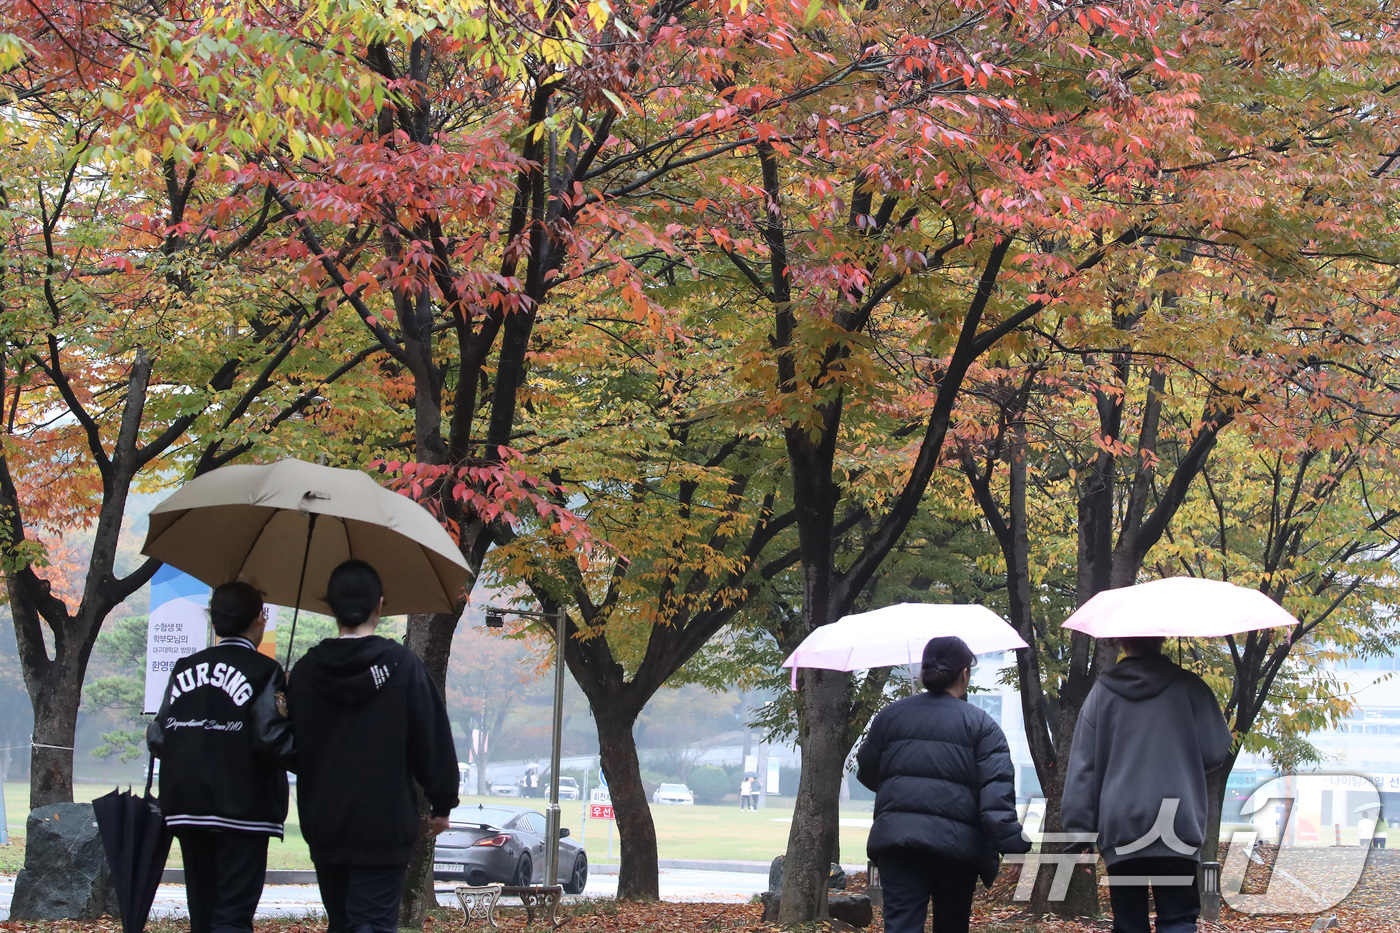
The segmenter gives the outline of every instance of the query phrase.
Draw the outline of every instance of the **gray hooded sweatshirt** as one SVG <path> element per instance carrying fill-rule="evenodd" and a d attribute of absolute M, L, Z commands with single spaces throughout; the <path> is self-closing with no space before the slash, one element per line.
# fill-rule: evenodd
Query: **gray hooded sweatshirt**
<path fill-rule="evenodd" d="M 1076 727 L 1062 802 L 1063 825 L 1067 832 L 1096 834 L 1101 855 L 1109 865 L 1124 859 L 1162 856 L 1198 859 L 1207 824 L 1206 772 L 1224 764 L 1233 739 L 1212 690 L 1199 677 L 1161 656 L 1127 657 L 1102 673 L 1086 700 Z"/>

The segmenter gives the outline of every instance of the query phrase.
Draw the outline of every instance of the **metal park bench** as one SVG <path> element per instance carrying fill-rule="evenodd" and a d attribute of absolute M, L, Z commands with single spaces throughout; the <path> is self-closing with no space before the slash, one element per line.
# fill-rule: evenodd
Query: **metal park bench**
<path fill-rule="evenodd" d="M 561 885 L 543 886 L 519 886 L 495 884 L 477 886 L 467 885 L 456 885 L 455 892 L 464 913 L 464 925 L 474 921 L 484 921 L 492 929 L 497 928 L 495 912 L 500 896 L 519 896 L 526 911 L 526 925 L 534 923 L 536 910 L 543 910 L 545 918 L 551 927 L 558 925 L 558 908 L 563 891 Z"/>

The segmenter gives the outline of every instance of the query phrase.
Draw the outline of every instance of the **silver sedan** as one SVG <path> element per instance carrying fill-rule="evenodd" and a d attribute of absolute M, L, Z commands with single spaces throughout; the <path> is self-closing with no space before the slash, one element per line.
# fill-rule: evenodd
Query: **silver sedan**
<path fill-rule="evenodd" d="M 450 829 L 437 837 L 433 865 L 433 879 L 478 885 L 496 882 L 520 886 L 543 883 L 546 817 L 539 812 L 518 807 L 478 805 L 453 809 L 449 816 Z M 566 893 L 581 893 L 588 882 L 588 862 L 585 849 L 568 839 L 569 829 L 561 828 L 559 846 L 559 877 Z"/>

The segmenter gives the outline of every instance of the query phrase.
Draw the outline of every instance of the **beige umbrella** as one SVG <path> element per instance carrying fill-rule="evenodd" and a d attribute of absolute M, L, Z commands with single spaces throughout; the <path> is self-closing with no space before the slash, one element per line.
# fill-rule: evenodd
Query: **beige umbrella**
<path fill-rule="evenodd" d="M 185 484 L 152 511 L 142 553 L 171 565 L 213 586 L 238 579 L 259 588 L 268 602 L 330 614 L 324 595 L 331 571 L 346 559 L 361 559 L 374 566 L 384 584 L 385 614 L 454 611 L 471 574 L 454 540 L 423 506 L 378 484 L 365 473 L 288 459 L 269 465 L 233 465 L 214 470 Z M 295 634 L 295 616 L 287 654 Z"/>

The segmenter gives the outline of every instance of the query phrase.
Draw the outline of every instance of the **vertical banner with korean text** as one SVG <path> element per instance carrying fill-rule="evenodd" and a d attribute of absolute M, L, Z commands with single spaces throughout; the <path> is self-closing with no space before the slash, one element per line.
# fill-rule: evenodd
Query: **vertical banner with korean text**
<path fill-rule="evenodd" d="M 276 607 L 266 604 L 263 611 L 265 628 L 263 638 L 257 647 L 259 652 L 271 658 L 276 659 L 277 639 L 276 640 L 277 618 Z"/>
<path fill-rule="evenodd" d="M 146 659 L 144 713 L 158 712 L 172 668 L 178 660 L 205 648 L 208 643 L 208 619 L 207 610 L 210 587 L 185 573 L 164 564 L 155 574 L 151 582 Z"/>

